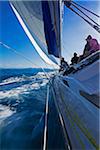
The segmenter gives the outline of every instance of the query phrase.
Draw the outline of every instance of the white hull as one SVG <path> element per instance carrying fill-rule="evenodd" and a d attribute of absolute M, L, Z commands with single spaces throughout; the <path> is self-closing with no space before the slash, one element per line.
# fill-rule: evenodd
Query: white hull
<path fill-rule="evenodd" d="M 64 133 L 65 137 L 67 135 L 70 140 L 70 142 L 69 143 L 67 139 L 67 144 L 70 148 L 77 150 L 85 149 L 88 150 L 99 149 L 99 106 L 99 96 L 97 95 L 99 92 L 99 87 L 98 83 L 99 79 L 99 60 L 96 60 L 96 61 L 87 66 L 82 69 L 80 69 L 76 72 L 73 74 L 68 75 L 70 76 L 62 76 L 60 75 L 55 77 L 53 81 L 53 87 L 55 99 L 55 103 L 57 107 L 59 115 L 62 119 L 61 118 L 62 125 L 65 129 Z"/>

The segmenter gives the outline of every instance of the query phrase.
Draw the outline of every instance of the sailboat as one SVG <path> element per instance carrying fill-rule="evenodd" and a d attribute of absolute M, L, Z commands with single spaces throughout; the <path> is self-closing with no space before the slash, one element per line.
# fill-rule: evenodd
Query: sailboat
<path fill-rule="evenodd" d="M 99 102 L 99 86 L 94 89 L 92 83 L 95 85 L 97 81 L 95 80 L 99 79 L 99 74 L 98 70 L 99 62 L 99 55 L 100 51 L 99 51 L 89 56 L 76 65 L 74 65 L 75 70 L 67 75 L 68 76 L 63 76 L 63 74 L 56 73 L 50 80 L 48 85 L 47 94 L 46 111 L 45 116 L 44 139 L 44 143 L 43 150 L 47 149 L 47 145 L 48 141 L 47 139 L 48 121 L 48 104 L 49 96 L 52 94 L 59 116 L 60 121 L 65 141 L 66 149 L 71 150 L 80 150 L 85 149 L 90 150 L 94 149 L 99 150 L 99 107 L 100 109 Z M 73 9 L 70 5 L 74 5 L 77 7 L 71 0 L 65 1 L 60 0 L 58 1 L 11 1 L 9 2 L 12 9 L 30 41 L 38 53 L 45 62 L 55 68 L 59 68 L 58 62 L 55 58 L 61 59 L 62 55 L 61 56 L 62 47 L 62 33 L 63 11 L 63 7 L 64 5 L 73 11 L 83 19 L 98 32 L 100 31 L 98 24 L 92 21 L 93 23 L 90 22 L 84 18 Z"/>

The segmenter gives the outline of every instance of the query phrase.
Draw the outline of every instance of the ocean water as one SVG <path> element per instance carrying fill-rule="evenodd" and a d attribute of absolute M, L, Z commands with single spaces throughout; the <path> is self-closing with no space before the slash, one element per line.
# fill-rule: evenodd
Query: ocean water
<path fill-rule="evenodd" d="M 30 69 L 0 69 L 0 149 L 3 150 L 39 150 L 43 149 L 43 142 L 44 128 L 45 108 L 47 89 L 48 80 L 44 73 L 41 69 L 34 69 L 28 68 Z M 47 139 L 48 139 L 47 145 L 48 149 L 55 149 L 57 150 L 62 149 L 60 150 L 65 149 L 64 144 L 64 139 L 59 119 L 57 111 L 53 100 L 52 96 L 51 94 L 49 101 L 49 111 Z M 51 77 L 53 72 L 53 70 L 46 69 L 46 71 L 49 77 Z"/>

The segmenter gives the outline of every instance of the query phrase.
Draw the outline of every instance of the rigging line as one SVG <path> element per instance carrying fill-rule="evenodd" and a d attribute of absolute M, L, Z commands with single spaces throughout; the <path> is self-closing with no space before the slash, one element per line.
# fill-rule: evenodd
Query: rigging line
<path fill-rule="evenodd" d="M 22 57 L 33 65 L 34 65 L 41 68 L 43 71 L 46 77 L 49 79 L 49 77 L 44 68 L 34 63 L 29 59 L 21 53 L 16 51 L 16 50 L 7 45 L 0 41 L 0 45 L 12 51 L 18 55 Z"/>
<path fill-rule="evenodd" d="M 90 22 L 77 12 L 72 8 L 71 7 L 67 7 L 67 5 L 65 4 L 67 8 L 68 8 L 78 15 L 79 16 L 85 21 L 98 32 L 100 33 L 100 28 L 99 27 L 95 25 Z"/>
<path fill-rule="evenodd" d="M 96 24 L 98 26 L 100 26 L 100 25 L 87 15 L 80 9 L 78 7 L 73 4 L 71 5 L 73 6 L 86 16 L 86 17 Z"/>
<path fill-rule="evenodd" d="M 73 3 L 85 10 L 96 16 L 96 17 L 100 18 L 100 16 L 93 12 L 84 7 L 79 4 L 75 3 L 77 2 L 72 1 L 71 3 Z"/>
<path fill-rule="evenodd" d="M 9 46 L 5 44 L 0 41 L 0 45 L 1 45 L 6 48 L 12 51 L 18 55 L 22 57 L 33 65 L 35 65 L 39 67 L 39 66 L 34 63 L 29 59 L 21 53 L 17 51 Z"/>
<path fill-rule="evenodd" d="M 45 115 L 45 121 L 44 134 L 44 139 L 43 146 L 43 150 L 46 150 L 47 138 L 47 132 L 48 118 L 48 110 L 49 102 L 48 104 L 49 98 L 49 85 L 47 85 L 47 93 L 46 102 L 46 106 L 45 110 L 46 108 Z"/>

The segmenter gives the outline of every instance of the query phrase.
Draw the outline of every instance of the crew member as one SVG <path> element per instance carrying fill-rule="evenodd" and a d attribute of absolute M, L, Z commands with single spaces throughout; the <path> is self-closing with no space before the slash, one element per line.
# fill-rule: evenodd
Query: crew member
<path fill-rule="evenodd" d="M 65 58 L 61 58 L 60 66 L 60 70 L 58 71 L 64 71 L 68 69 L 69 67 L 68 63 L 63 59 Z"/>
<path fill-rule="evenodd" d="M 77 53 L 74 53 L 74 55 L 71 60 L 71 65 L 77 64 L 79 57 L 78 58 Z"/>

